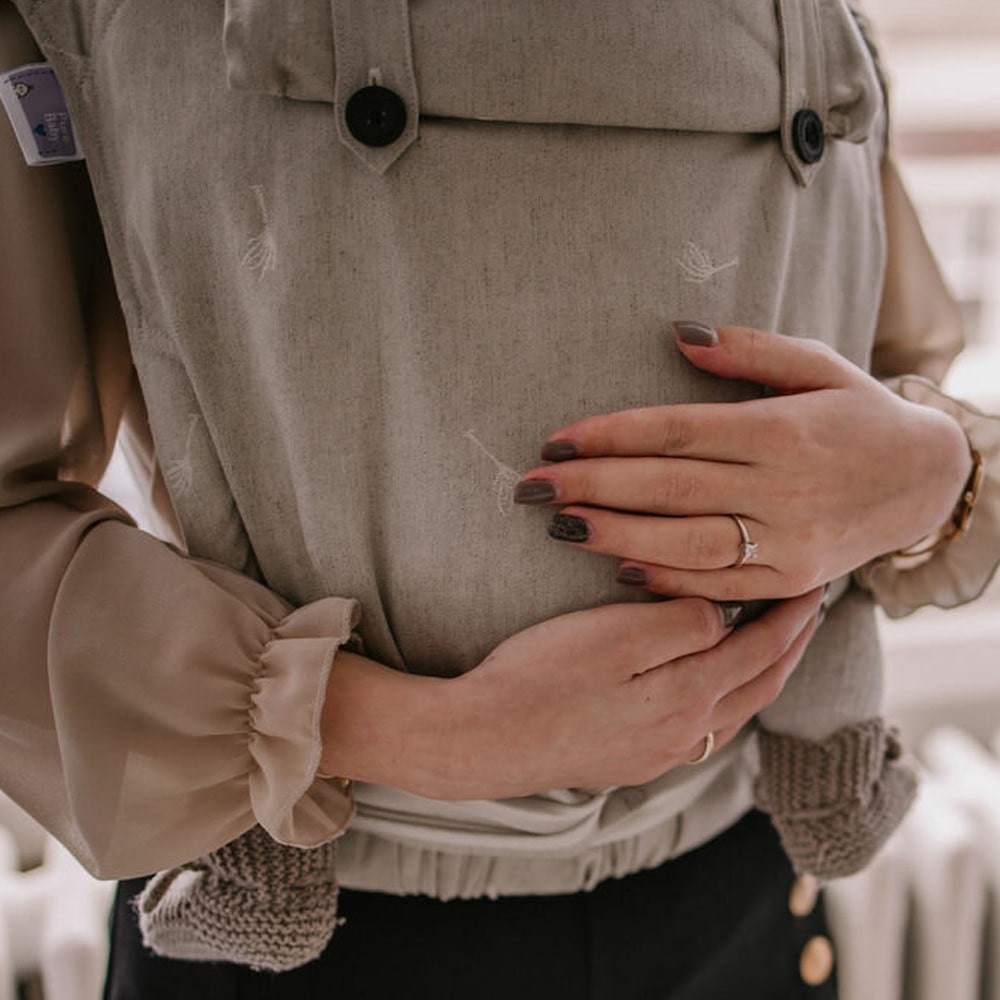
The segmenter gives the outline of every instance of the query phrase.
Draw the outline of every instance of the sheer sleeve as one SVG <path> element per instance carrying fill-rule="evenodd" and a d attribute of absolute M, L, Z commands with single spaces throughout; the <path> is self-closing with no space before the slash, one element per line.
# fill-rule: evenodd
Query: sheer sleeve
<path fill-rule="evenodd" d="M 901 617 L 927 604 L 948 608 L 973 600 L 986 588 L 1000 561 L 1000 420 L 946 395 L 936 385 L 964 345 L 961 318 L 928 245 L 912 205 L 890 158 L 883 163 L 882 180 L 888 255 L 885 285 L 871 370 L 907 400 L 947 412 L 962 425 L 970 444 L 983 458 L 984 480 L 968 532 L 921 562 L 885 555 L 855 571 L 855 581 L 870 591 L 889 616 Z"/>
<path fill-rule="evenodd" d="M 28 168 L 7 122 L 0 121 L 0 508 L 0 774 L 4 789 L 53 833 L 96 875 L 120 877 L 152 872 L 211 851 L 259 822 L 278 841 L 310 847 L 335 837 L 352 817 L 353 800 L 337 783 L 316 777 L 320 753 L 319 719 L 332 660 L 357 624 L 358 606 L 352 599 L 332 597 L 296 609 L 267 588 L 229 569 L 186 557 L 179 549 L 137 529 L 128 514 L 96 490 L 123 418 L 139 441 L 144 440 L 141 401 L 85 166 L 79 163 Z M 0 0 L 0 70 L 42 58 L 12 6 Z M 155 463 L 146 449 L 150 482 L 156 485 Z"/>

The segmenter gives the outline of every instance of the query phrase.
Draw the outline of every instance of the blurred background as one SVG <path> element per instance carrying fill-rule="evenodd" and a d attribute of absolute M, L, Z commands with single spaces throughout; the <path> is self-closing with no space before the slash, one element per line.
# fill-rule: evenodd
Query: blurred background
<path fill-rule="evenodd" d="M 866 0 L 864 5 L 875 24 L 892 86 L 893 142 L 902 173 L 916 203 L 926 232 L 964 314 L 968 345 L 945 381 L 949 392 L 1000 414 L 1000 1 L 983 0 Z M 996 580 L 983 600 L 946 614 L 929 608 L 901 622 L 883 622 L 883 636 L 888 660 L 887 695 L 903 724 L 909 743 L 917 744 L 930 723 L 955 720 L 985 742 L 991 739 L 1000 722 L 1000 582 Z"/>
<path fill-rule="evenodd" d="M 880 622 L 886 656 L 887 714 L 901 726 L 905 744 L 921 759 L 925 772 L 919 802 L 896 837 L 866 873 L 831 885 L 828 895 L 843 1000 L 1000 1000 L 1000 693 L 1000 584 L 997 580 L 977 603 L 946 613 L 929 608 L 899 622 Z M 951 393 L 1000 414 L 1000 0 L 861 0 L 876 27 L 893 90 L 894 149 L 904 177 L 966 321 L 968 345 L 945 383 Z M 0 795 L 0 1000 L 98 1000 L 106 951 L 104 922 L 111 886 L 94 882 L 53 842 Z M 123 461 L 116 457 L 105 487 L 134 513 L 140 509 Z"/>
<path fill-rule="evenodd" d="M 886 712 L 901 728 L 906 746 L 918 756 L 925 771 L 917 805 L 891 843 L 867 872 L 831 885 L 827 895 L 836 947 L 842 1000 L 1000 1000 L 1000 581 L 995 581 L 977 603 L 947 612 L 927 608 L 901 621 L 881 621 L 886 658 Z M 874 23 L 891 83 L 893 143 L 902 174 L 966 322 L 967 346 L 946 380 L 947 391 L 1000 415 L 1000 1 L 991 0 L 861 0 Z"/>

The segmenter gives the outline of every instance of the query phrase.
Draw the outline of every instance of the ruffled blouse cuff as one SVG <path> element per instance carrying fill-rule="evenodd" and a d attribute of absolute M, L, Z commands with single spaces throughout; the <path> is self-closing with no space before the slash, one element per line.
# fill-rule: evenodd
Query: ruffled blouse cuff
<path fill-rule="evenodd" d="M 880 557 L 854 571 L 854 580 L 870 592 L 889 617 L 900 618 L 927 604 L 948 609 L 971 601 L 980 595 L 989 583 L 1000 561 L 1000 418 L 983 414 L 974 407 L 949 397 L 930 381 L 918 376 L 907 375 L 886 383 L 906 400 L 946 412 L 959 422 L 972 446 L 983 458 L 984 478 L 969 528 L 965 533 L 921 562 L 890 555 Z"/>
<path fill-rule="evenodd" d="M 317 776 L 321 752 L 320 722 L 329 675 L 337 650 L 349 641 L 361 615 L 356 601 L 345 598 L 325 598 L 293 611 L 275 627 L 259 659 L 259 671 L 251 690 L 249 750 L 254 764 L 249 780 L 250 801 L 257 821 L 277 842 L 302 847 L 316 847 L 340 834 L 354 815 L 353 792 L 349 785 Z"/>

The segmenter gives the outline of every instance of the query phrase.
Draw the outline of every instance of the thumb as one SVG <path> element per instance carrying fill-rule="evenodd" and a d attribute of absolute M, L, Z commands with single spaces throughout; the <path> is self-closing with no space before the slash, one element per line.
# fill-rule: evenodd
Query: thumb
<path fill-rule="evenodd" d="M 675 339 L 680 350 L 691 363 L 703 370 L 725 378 L 740 379 L 760 384 L 782 392 L 793 392 L 845 386 L 852 381 L 856 369 L 821 341 L 794 338 L 756 329 L 734 326 L 711 327 L 695 322 L 676 322 L 674 326 Z"/>

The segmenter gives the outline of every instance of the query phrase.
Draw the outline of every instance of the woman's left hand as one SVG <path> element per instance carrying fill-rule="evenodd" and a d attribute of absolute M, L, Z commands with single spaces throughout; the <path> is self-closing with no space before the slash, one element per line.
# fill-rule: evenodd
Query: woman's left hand
<path fill-rule="evenodd" d="M 660 594 L 702 596 L 718 600 L 786 597 L 804 593 L 881 555 L 910 545 L 946 523 L 972 466 L 967 443 L 959 424 L 941 412 L 907 402 L 823 344 L 739 327 L 706 328 L 682 323 L 677 327 L 677 345 L 693 365 L 722 377 L 744 379 L 769 387 L 773 395 L 738 403 L 666 405 L 590 417 L 556 431 L 543 449 L 543 457 L 555 463 L 526 473 L 514 494 L 519 502 L 561 505 L 549 533 L 566 542 L 624 559 L 619 578 Z M 739 516 L 756 548 L 754 556 L 737 568 L 742 536 L 733 515 Z"/>

